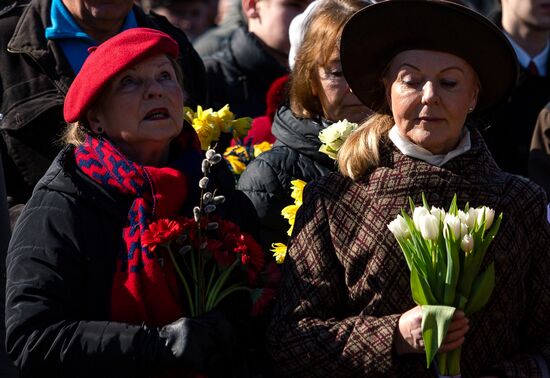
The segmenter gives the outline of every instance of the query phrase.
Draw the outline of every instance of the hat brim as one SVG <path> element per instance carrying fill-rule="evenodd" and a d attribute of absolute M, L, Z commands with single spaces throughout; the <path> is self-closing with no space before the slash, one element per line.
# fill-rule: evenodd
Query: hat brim
<path fill-rule="evenodd" d="M 369 6 L 359 11 L 348 20 L 342 32 L 341 47 L 341 60 L 344 76 L 355 95 L 367 106 L 374 110 L 380 110 L 386 102 L 382 79 L 385 69 L 396 54 L 406 50 L 416 49 L 446 52 L 457 56 L 469 63 L 477 74 L 481 85 L 476 111 L 485 110 L 506 98 L 514 87 L 518 76 L 518 67 L 514 51 L 504 34 L 490 21 L 480 14 L 466 7 L 451 2 L 424 0 L 389 0 Z"/>

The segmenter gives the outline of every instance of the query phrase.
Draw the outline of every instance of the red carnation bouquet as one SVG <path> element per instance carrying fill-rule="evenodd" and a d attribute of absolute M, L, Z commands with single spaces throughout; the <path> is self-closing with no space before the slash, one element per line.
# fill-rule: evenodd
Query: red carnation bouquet
<path fill-rule="evenodd" d="M 236 292 L 248 292 L 252 301 L 252 315 L 259 315 L 274 296 L 280 276 L 279 270 L 272 261 L 266 261 L 262 249 L 252 236 L 244 232 L 235 224 L 212 215 L 218 205 L 224 202 L 225 198 L 207 190 L 209 173 L 212 165 L 219 163 L 222 159 L 221 155 L 210 149 L 202 163 L 202 169 L 204 176 L 200 181 L 201 197 L 199 205 L 193 209 L 193 218 L 160 219 L 151 223 L 142 237 L 143 243 L 152 251 L 158 247 L 165 248 L 182 283 L 187 303 L 187 309 L 192 317 L 214 309 L 224 299 Z"/>

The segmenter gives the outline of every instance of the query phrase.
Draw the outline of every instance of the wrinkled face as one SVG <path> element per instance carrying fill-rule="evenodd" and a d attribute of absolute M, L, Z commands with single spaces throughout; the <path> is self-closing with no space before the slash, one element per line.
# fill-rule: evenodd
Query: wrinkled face
<path fill-rule="evenodd" d="M 194 39 L 203 33 L 213 24 L 210 15 L 207 3 L 201 0 L 196 1 L 175 2 L 169 7 L 159 7 L 154 9 L 155 12 L 166 17 L 170 22 L 172 24 L 185 32 L 188 37 L 193 40 Z"/>
<path fill-rule="evenodd" d="M 170 141 L 181 132 L 183 125 L 183 105 L 184 97 L 182 89 L 177 80 L 174 68 L 170 60 L 164 55 L 158 55 L 147 59 L 120 73 L 111 80 L 94 106 L 87 112 L 87 120 L 93 132 L 99 132 L 101 128 L 112 141 L 120 147 L 122 151 L 131 156 L 128 152 L 138 149 L 157 148 L 161 146 L 168 148 Z"/>
<path fill-rule="evenodd" d="M 501 1 L 503 12 L 503 17 L 509 16 L 536 30 L 550 30 L 550 0 L 503 0 Z"/>
<path fill-rule="evenodd" d="M 360 122 L 366 118 L 371 112 L 369 108 L 362 104 L 359 100 L 351 91 L 343 74 L 338 49 L 332 55 L 325 67 L 319 65 L 318 70 L 319 85 L 320 91 L 315 94 L 320 100 L 324 113 L 324 117 L 329 120 L 336 122 L 345 119 L 351 122 Z"/>
<path fill-rule="evenodd" d="M 386 95 L 394 117 L 395 122 L 401 134 L 416 144 L 435 154 L 441 154 L 453 150 L 460 140 L 465 120 L 469 111 L 475 108 L 479 88 L 477 76 L 471 66 L 464 60 L 454 55 L 441 52 L 421 50 L 409 50 L 397 54 L 390 64 L 388 72 L 385 78 Z"/>
<path fill-rule="evenodd" d="M 92 25 L 96 22 L 122 22 L 128 14 L 132 8 L 133 4 L 133 0 L 62 0 L 65 5 L 69 8 L 74 17 L 80 20 L 84 20 L 88 25 Z"/>
<path fill-rule="evenodd" d="M 289 36 L 288 32 L 290 24 L 294 17 L 303 12 L 311 0 L 257 0 L 256 9 L 258 14 L 258 18 L 252 31 L 269 47 L 281 53 L 288 54 L 290 47 Z"/>

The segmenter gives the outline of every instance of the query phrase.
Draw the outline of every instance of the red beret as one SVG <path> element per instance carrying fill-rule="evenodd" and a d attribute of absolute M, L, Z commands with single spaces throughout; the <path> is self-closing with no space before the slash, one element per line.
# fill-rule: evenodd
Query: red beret
<path fill-rule="evenodd" d="M 64 118 L 67 123 L 75 122 L 81 119 L 89 107 L 95 100 L 107 83 L 116 75 L 135 64 L 149 57 L 166 53 L 176 59 L 179 55 L 179 46 L 169 35 L 157 30 L 145 28 L 134 28 L 122 32 L 109 39 L 97 47 L 89 48 L 90 53 L 69 89 L 64 104 Z"/>

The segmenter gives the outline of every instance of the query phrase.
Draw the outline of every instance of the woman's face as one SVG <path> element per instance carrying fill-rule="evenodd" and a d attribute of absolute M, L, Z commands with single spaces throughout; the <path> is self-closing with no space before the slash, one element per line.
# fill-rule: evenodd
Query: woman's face
<path fill-rule="evenodd" d="M 463 127 L 468 113 L 474 109 L 476 104 L 479 88 L 477 76 L 471 66 L 464 60 L 454 55 L 441 52 L 422 50 L 409 50 L 397 54 L 389 66 L 388 74 L 384 79 L 387 99 L 392 111 L 395 122 L 401 134 L 416 144 L 435 154 L 440 154 L 448 152 L 455 148 L 460 140 Z"/>
<path fill-rule="evenodd" d="M 97 102 L 87 113 L 87 119 L 93 131 L 97 133 L 102 129 L 109 138 L 120 147 L 123 152 L 132 157 L 154 152 L 160 149 L 168 151 L 170 141 L 180 134 L 183 127 L 183 109 L 184 95 L 171 62 L 166 55 L 158 55 L 144 60 L 115 76 L 106 87 Z"/>
<path fill-rule="evenodd" d="M 352 122 L 360 122 L 372 113 L 370 109 L 361 103 L 357 97 L 351 92 L 347 82 L 343 75 L 338 51 L 335 51 L 332 55 L 325 67 L 318 66 L 318 72 L 320 93 L 314 93 L 320 100 L 324 113 L 324 117 L 329 120 L 336 122 L 345 119 Z"/>

